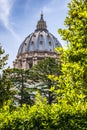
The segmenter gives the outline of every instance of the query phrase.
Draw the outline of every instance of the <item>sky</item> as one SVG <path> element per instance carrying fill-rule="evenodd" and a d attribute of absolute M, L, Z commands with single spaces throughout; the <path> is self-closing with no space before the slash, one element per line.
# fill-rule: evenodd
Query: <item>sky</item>
<path fill-rule="evenodd" d="M 18 49 L 20 45 L 28 35 L 35 31 L 37 23 L 37 22 L 40 18 L 41 11 L 42 13 L 43 11 L 43 15 L 45 22 L 46 20 L 47 28 L 49 31 L 51 33 L 57 38 L 62 45 L 63 46 L 65 46 L 65 41 L 63 41 L 61 36 L 58 33 L 58 29 L 60 28 L 64 28 L 64 21 L 67 15 L 68 9 L 67 4 L 71 1 L 69 0 L 0 0 L 0 41 L 1 45 L 7 54 L 9 54 L 8 62 L 8 66 L 12 67 L 13 66 L 13 62 L 16 58 L 18 50 Z"/>

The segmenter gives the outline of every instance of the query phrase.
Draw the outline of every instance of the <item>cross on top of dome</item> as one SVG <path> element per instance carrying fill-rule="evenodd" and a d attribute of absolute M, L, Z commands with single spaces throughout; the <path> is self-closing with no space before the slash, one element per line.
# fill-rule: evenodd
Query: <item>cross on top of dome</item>
<path fill-rule="evenodd" d="M 43 20 L 43 13 L 41 11 L 41 19 L 39 20 Z"/>
<path fill-rule="evenodd" d="M 41 13 L 41 15 L 40 19 L 37 23 L 36 30 L 34 31 L 40 31 L 38 30 L 42 31 L 45 30 L 43 31 L 48 31 L 47 28 L 46 22 L 44 21 L 43 17 L 43 13 Z"/>

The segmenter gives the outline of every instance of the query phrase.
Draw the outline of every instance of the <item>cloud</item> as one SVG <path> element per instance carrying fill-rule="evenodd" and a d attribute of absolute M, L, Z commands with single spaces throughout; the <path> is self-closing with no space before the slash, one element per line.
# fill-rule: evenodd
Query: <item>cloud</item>
<path fill-rule="evenodd" d="M 67 1 L 61 0 L 50 0 L 49 4 L 45 5 L 42 10 L 44 10 L 42 11 L 46 14 L 49 14 L 57 12 L 59 10 L 60 11 L 67 10 L 67 3 L 71 0 L 65 0 Z M 62 3 L 64 4 L 61 4 Z"/>
<path fill-rule="evenodd" d="M 21 40 L 20 39 L 19 37 L 13 29 L 10 21 L 11 11 L 13 4 L 14 4 L 14 0 L 0 0 L 0 20 L 4 26 L 9 32 L 10 30 L 10 32 L 17 40 Z"/>

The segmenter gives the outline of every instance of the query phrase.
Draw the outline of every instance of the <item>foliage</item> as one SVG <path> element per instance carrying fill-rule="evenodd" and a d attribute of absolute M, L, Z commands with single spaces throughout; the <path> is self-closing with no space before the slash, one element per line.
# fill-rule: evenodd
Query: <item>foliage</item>
<path fill-rule="evenodd" d="M 1 71 L 0 80 L 0 108 L 3 104 L 5 100 L 6 101 L 10 99 L 12 99 L 13 94 L 14 92 L 12 88 L 13 88 L 12 83 L 11 85 L 10 79 L 6 78 L 8 77 L 8 75 L 5 70 L 5 66 L 7 63 L 8 55 L 5 55 L 5 52 L 2 48 L 0 44 L 0 73 Z"/>
<path fill-rule="evenodd" d="M 32 68 L 31 73 L 31 77 L 33 80 L 34 81 L 37 83 L 35 84 L 37 89 L 40 93 L 42 95 L 46 97 L 48 101 L 49 104 L 51 104 L 51 103 L 56 100 L 54 100 L 56 95 L 52 92 L 51 91 L 53 85 L 54 87 L 55 82 L 53 82 L 53 81 L 49 79 L 48 75 L 52 75 L 59 76 L 61 73 L 61 66 L 60 62 L 59 62 L 54 58 L 49 57 L 47 58 L 46 58 L 40 61 Z M 56 90 L 56 85 L 55 88 Z"/>
<path fill-rule="evenodd" d="M 3 70 L 3 73 L 1 79 L 0 79 L 0 106 L 2 106 L 4 102 L 10 99 L 10 100 L 13 100 L 13 95 L 15 94 L 15 90 L 14 91 L 13 84 L 11 83 L 11 80 L 8 77 L 9 76 L 8 73 L 6 72 L 6 70 Z M 8 70 L 8 69 L 7 69 Z"/>
<path fill-rule="evenodd" d="M 83 94 L 83 92 L 86 96 L 87 92 L 87 58 L 87 19 L 86 15 L 87 11 L 87 1 L 85 0 L 72 0 L 68 5 L 69 8 L 68 15 L 65 20 L 66 29 L 59 29 L 59 33 L 63 36 L 61 37 L 68 42 L 68 46 L 66 50 L 62 49 L 60 50 L 61 56 L 62 68 L 62 72 L 63 76 L 60 76 L 60 84 L 61 88 L 64 88 L 64 86 L 69 89 L 75 89 L 75 90 L 77 94 Z"/>
<path fill-rule="evenodd" d="M 42 96 L 41 98 L 39 94 L 36 99 L 36 104 L 30 107 L 30 106 L 23 105 L 22 107 L 18 107 L 14 109 L 11 109 L 11 103 L 8 102 L 8 104 L 5 103 L 3 107 L 3 108 L 0 109 L 0 130 L 87 130 L 87 102 L 81 101 L 83 100 L 79 98 L 79 102 L 78 103 L 74 103 L 71 105 L 66 103 L 66 101 L 64 100 L 58 104 L 54 104 L 54 103 L 50 105 L 48 104 L 47 103 L 46 99 L 42 99 Z"/>
<path fill-rule="evenodd" d="M 1 48 L 3 47 L 0 45 L 0 72 L 2 70 L 7 63 L 6 62 L 8 58 L 8 55 L 5 55 L 5 50 Z"/>
<path fill-rule="evenodd" d="M 30 88 L 31 80 L 29 80 L 29 71 L 27 72 L 26 70 L 13 68 L 14 69 L 7 69 L 7 72 L 9 76 L 9 80 L 10 78 L 12 85 L 13 83 L 14 88 L 16 91 L 16 93 L 14 97 L 14 103 L 16 103 L 18 105 L 23 106 L 21 105 L 25 103 L 26 104 L 30 104 L 30 105 L 34 103 L 32 102 L 34 102 L 32 98 L 33 97 L 32 90 L 33 92 L 33 88 Z"/>

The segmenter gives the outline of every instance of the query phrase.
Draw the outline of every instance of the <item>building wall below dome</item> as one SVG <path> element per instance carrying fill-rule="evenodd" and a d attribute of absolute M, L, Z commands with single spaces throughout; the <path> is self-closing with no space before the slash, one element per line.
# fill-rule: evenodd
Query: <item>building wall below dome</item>
<path fill-rule="evenodd" d="M 59 60 L 58 56 L 59 58 L 58 54 L 57 54 L 54 52 L 30 52 L 22 54 L 18 57 L 17 58 L 13 63 L 14 68 L 17 68 L 26 70 L 30 68 L 36 64 L 37 64 L 37 62 L 45 58 L 50 57 L 54 58 L 58 60 Z"/>

